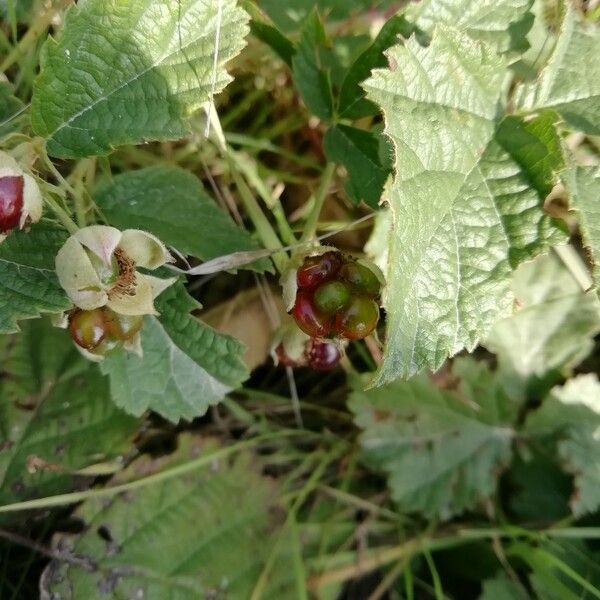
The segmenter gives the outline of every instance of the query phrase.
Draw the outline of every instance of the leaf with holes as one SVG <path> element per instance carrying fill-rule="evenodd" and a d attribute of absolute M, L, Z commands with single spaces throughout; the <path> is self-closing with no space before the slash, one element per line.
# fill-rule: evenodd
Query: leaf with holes
<path fill-rule="evenodd" d="M 467 360 L 458 361 L 453 374 L 463 380 L 456 395 L 438 388 L 423 375 L 406 382 L 397 382 L 365 391 L 355 389 L 348 404 L 361 431 L 360 439 L 364 460 L 370 466 L 387 474 L 392 497 L 403 511 L 421 513 L 428 517 L 448 518 L 471 508 L 494 492 L 500 469 L 508 464 L 511 456 L 511 442 L 514 434 L 511 424 L 516 417 L 518 406 L 506 393 L 499 382 L 486 367 Z"/>
<path fill-rule="evenodd" d="M 200 306 L 187 293 L 182 284 L 175 284 L 162 293 L 155 303 L 161 319 L 151 316 L 145 317 L 141 338 L 143 357 L 123 351 L 108 354 L 101 364 L 101 370 L 110 377 L 111 394 L 116 404 L 131 414 L 139 415 L 150 408 L 175 423 L 181 418 L 190 420 L 205 413 L 211 405 L 218 403 L 230 390 L 238 386 L 249 375 L 242 359 L 244 346 L 232 337 L 220 334 L 188 313 Z"/>
<path fill-rule="evenodd" d="M 546 162 L 542 157 L 560 147 L 550 114 L 543 114 L 533 121 L 512 117 L 501 119 L 507 71 L 503 61 L 490 47 L 446 26 L 436 27 L 431 44 L 422 48 L 413 37 L 403 46 L 395 46 L 389 51 L 390 69 L 376 70 L 365 84 L 369 97 L 383 108 L 387 132 L 396 148 L 395 179 L 386 194 L 394 219 L 389 252 L 388 285 L 384 300 L 387 313 L 387 345 L 377 381 L 382 384 L 401 376 L 409 376 L 426 367 L 437 369 L 446 357 L 465 349 L 473 349 L 498 318 L 509 312 L 511 305 L 510 274 L 518 264 L 564 238 L 542 210 L 546 190 L 555 177 L 554 168 L 561 163 L 560 155 Z"/>
<path fill-rule="evenodd" d="M 13 231 L 0 245 L 0 333 L 11 333 L 18 330 L 17 322 L 22 319 L 34 318 L 45 312 L 50 313 L 59 313 L 69 308 L 71 304 L 59 283 L 55 273 L 54 258 L 57 252 L 67 238 L 67 234 L 61 229 L 51 224 L 43 222 L 33 226 L 29 231 Z"/>
<path fill-rule="evenodd" d="M 232 459 L 216 458 L 202 467 L 111 498 L 88 499 L 75 514 L 87 524 L 84 532 L 77 536 L 63 536 L 55 542 L 58 549 L 71 545 L 75 556 L 86 557 L 97 566 L 93 569 L 85 568 L 87 564 L 57 560 L 50 563 L 42 577 L 41 588 L 48 597 L 59 597 L 65 600 L 80 598 L 101 600 L 106 597 L 149 598 L 250 598 L 278 537 L 282 535 L 279 549 L 262 591 L 261 598 L 283 600 L 296 598 L 288 553 L 289 537 L 281 528 L 283 513 L 278 489 L 273 481 L 261 475 L 260 463 L 250 454 L 241 452 Z M 166 474 L 171 469 L 220 450 L 213 440 L 188 435 L 180 436 L 176 453 L 160 459 L 143 456 L 111 482 L 117 484 L 153 474 Z"/>
<path fill-rule="evenodd" d="M 190 172 L 174 167 L 158 166 L 119 174 L 111 182 L 99 188 L 94 197 L 103 214 L 112 225 L 121 229 L 138 228 L 151 232 L 165 243 L 184 253 L 206 260 L 239 251 L 255 250 L 259 248 L 247 232 L 232 222 L 205 192 L 200 181 Z M 260 272 L 270 269 L 270 263 L 266 258 L 251 264 L 252 268 Z"/>
<path fill-rule="evenodd" d="M 181 139 L 189 133 L 189 116 L 231 80 L 223 65 L 242 50 L 247 29 L 247 14 L 236 6 L 235 0 L 221 0 L 221 4 L 208 0 L 181 0 L 174 2 L 147 0 L 124 4 L 113 0 L 89 0 L 70 9 L 66 16 L 64 26 L 56 38 L 47 40 L 41 71 L 35 82 L 31 111 L 34 131 L 48 141 L 48 153 L 59 158 L 107 154 L 114 146 L 151 140 Z M 217 70 L 212 69 L 217 38 Z"/>
<path fill-rule="evenodd" d="M 110 398 L 107 382 L 94 365 L 80 356 L 66 331 L 54 328 L 43 319 L 23 323 L 23 330 L 20 334 L 3 338 L 0 352 L 3 374 L 0 385 L 0 504 L 71 491 L 87 481 L 75 471 L 98 463 L 113 461 L 130 448 L 130 438 L 137 427 L 137 421 L 114 406 Z"/>

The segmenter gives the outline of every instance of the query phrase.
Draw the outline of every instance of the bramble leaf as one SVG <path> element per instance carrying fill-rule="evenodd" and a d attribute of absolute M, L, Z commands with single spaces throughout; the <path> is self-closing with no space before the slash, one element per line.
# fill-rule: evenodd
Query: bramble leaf
<path fill-rule="evenodd" d="M 510 460 L 513 431 L 510 424 L 516 414 L 517 405 L 506 394 L 492 373 L 483 365 L 466 359 L 457 361 L 454 374 L 463 378 L 457 395 L 438 388 L 424 376 L 418 376 L 406 382 L 398 381 L 379 388 L 363 391 L 359 389 L 352 393 L 349 406 L 362 433 L 360 439 L 366 465 L 387 473 L 392 496 L 403 511 L 422 513 L 428 517 L 448 518 L 474 507 L 476 503 L 493 493 L 499 471 Z"/>
<path fill-rule="evenodd" d="M 355 61 L 348 70 L 340 90 L 338 112 L 341 117 L 351 119 L 357 119 L 367 116 L 377 114 L 378 108 L 373 102 L 365 98 L 365 90 L 359 85 L 368 78 L 374 68 L 384 67 L 388 64 L 384 53 L 389 47 L 397 43 L 399 36 L 409 37 L 412 32 L 412 27 L 403 16 L 397 15 L 388 20 L 384 25 L 373 42 Z"/>
<path fill-rule="evenodd" d="M 574 209 L 578 210 L 581 230 L 584 240 L 591 253 L 594 267 L 593 272 L 597 290 L 600 282 L 600 167 L 584 167 L 578 166 L 571 171 L 572 176 L 568 178 L 567 185 L 569 189 L 571 201 Z"/>
<path fill-rule="evenodd" d="M 356 204 L 363 200 L 373 208 L 377 208 L 386 180 L 391 170 L 391 150 L 386 138 L 378 133 L 339 124 L 328 129 L 324 138 L 324 148 L 328 158 L 341 164 L 347 169 L 348 179 L 345 188 L 349 196 Z"/>
<path fill-rule="evenodd" d="M 542 377 L 552 369 L 567 369 L 576 365 L 587 356 L 593 347 L 593 338 L 600 330 L 600 303 L 594 292 L 585 293 L 556 255 L 548 255 L 524 264 L 514 273 L 513 288 L 519 307 L 514 314 L 496 323 L 483 344 L 498 356 L 500 369 L 509 377 L 515 377 L 524 383 L 532 376 Z"/>
<path fill-rule="evenodd" d="M 108 354 L 100 366 L 101 370 L 110 377 L 112 397 L 116 404 L 131 414 L 138 415 L 149 409 L 174 422 L 203 415 L 211 405 L 218 403 L 230 390 L 238 386 L 249 375 L 242 359 L 243 345 L 232 337 L 220 334 L 188 313 L 199 306 L 187 293 L 182 284 L 175 284 L 160 295 L 155 302 L 160 318 L 146 316 L 141 334 L 143 357 L 123 351 Z"/>
<path fill-rule="evenodd" d="M 12 94 L 12 88 L 8 83 L 0 81 L 0 137 L 18 129 L 21 119 L 19 116 L 23 107 L 23 103 Z"/>
<path fill-rule="evenodd" d="M 574 475 L 576 491 L 573 495 L 570 502 L 573 513 L 577 516 L 596 511 L 600 505 L 600 448 L 598 444 L 598 433 L 600 429 L 600 383 L 594 374 L 578 376 L 569 380 L 561 387 L 555 387 L 538 410 L 530 414 L 526 422 L 526 430 L 529 435 L 557 437 L 558 452 L 568 471 Z"/>
<path fill-rule="evenodd" d="M 48 152 L 54 156 L 71 158 L 108 153 L 115 145 L 182 138 L 189 133 L 188 117 L 215 93 L 221 91 L 231 79 L 223 66 L 244 47 L 244 38 L 248 30 L 246 13 L 236 6 L 235 0 L 222 0 L 222 11 L 213 0 L 180 0 L 176 2 L 144 0 L 128 5 L 102 0 L 89 0 L 73 7 L 66 13 L 64 26 L 55 39 L 47 40 L 41 71 L 35 83 L 32 104 L 32 124 L 35 132 L 48 140 Z M 213 75 L 213 57 L 219 27 L 218 69 Z"/>
<path fill-rule="evenodd" d="M 119 174 L 111 182 L 99 188 L 94 197 L 103 214 L 112 225 L 121 229 L 136 228 L 151 232 L 165 243 L 184 253 L 206 260 L 239 251 L 256 250 L 259 246 L 246 231 L 235 225 L 204 191 L 200 182 L 191 172 L 176 167 L 158 166 Z M 266 259 L 252 263 L 252 268 L 260 272 L 270 269 L 270 262 Z"/>
<path fill-rule="evenodd" d="M 405 15 L 408 19 L 414 21 L 418 28 L 431 33 L 436 25 L 446 24 L 465 32 L 472 38 L 486 43 L 500 53 L 512 51 L 525 51 L 528 47 L 526 35 L 533 23 L 533 15 L 529 12 L 534 0 L 425 0 L 411 6 Z"/>
<path fill-rule="evenodd" d="M 325 68 L 321 53 L 328 42 L 326 31 L 317 11 L 315 9 L 303 24 L 301 38 L 297 45 L 295 54 L 292 59 L 292 70 L 294 82 L 308 109 L 321 120 L 327 121 L 332 118 L 334 109 L 330 75 L 329 71 Z"/>
<path fill-rule="evenodd" d="M 205 459 L 206 463 L 184 474 L 174 476 L 111 498 L 88 499 L 75 513 L 87 526 L 78 536 L 61 536 L 62 545 L 69 543 L 77 556 L 88 557 L 98 568 L 90 569 L 73 561 L 53 561 L 42 576 L 42 590 L 50 597 L 59 597 L 65 600 L 80 598 L 91 600 L 113 597 L 173 598 L 250 598 L 280 532 L 283 513 L 279 492 L 274 482 L 261 474 L 260 463 L 248 453 L 238 454 L 234 459 L 210 457 L 221 449 L 214 441 L 188 435 L 180 436 L 177 452 L 159 459 L 143 456 L 112 480 L 113 486 L 149 475 L 168 475 L 169 469 L 181 467 L 194 461 Z M 283 600 L 296 598 L 289 555 L 286 550 L 289 536 L 285 536 L 260 598 Z"/>
<path fill-rule="evenodd" d="M 564 237 L 542 210 L 547 184 L 555 179 L 553 168 L 562 161 L 560 157 L 547 161 L 543 158 L 558 147 L 551 112 L 529 122 L 514 116 L 501 120 L 507 68 L 492 49 L 449 27 L 436 27 L 430 46 L 423 48 L 412 38 L 403 46 L 395 46 L 388 52 L 391 68 L 376 71 L 364 85 L 369 97 L 383 108 L 387 131 L 396 149 L 395 178 L 385 197 L 393 211 L 394 224 L 390 241 L 388 284 L 384 300 L 387 313 L 387 345 L 377 381 L 382 384 L 401 376 L 409 376 L 426 367 L 437 369 L 447 356 L 476 346 L 479 340 L 511 306 L 510 275 L 519 262 L 528 259 Z"/>
<path fill-rule="evenodd" d="M 551 108 L 560 114 L 570 127 L 594 135 L 600 134 L 600 65 L 594 57 L 600 54 L 600 35 L 598 27 L 591 23 L 584 23 L 569 3 L 566 3 L 565 16 L 555 49 L 548 63 L 534 84 L 525 83 L 515 91 L 516 101 L 521 110 L 533 111 L 545 108 Z"/>
<path fill-rule="evenodd" d="M 0 245 L 0 333 L 11 333 L 17 331 L 19 320 L 37 317 L 43 313 L 59 313 L 69 308 L 71 304 L 65 293 L 59 284 L 55 273 L 54 258 L 57 252 L 67 238 L 66 231 L 46 222 L 35 224 L 29 231 L 13 231 Z"/>
<path fill-rule="evenodd" d="M 69 491 L 79 486 L 84 479 L 74 471 L 96 464 L 116 459 L 129 448 L 128 439 L 137 427 L 137 421 L 114 406 L 109 396 L 108 383 L 93 364 L 80 356 L 66 331 L 54 328 L 44 319 L 23 323 L 23 331 L 16 335 L 2 338 L 0 353 L 3 375 L 0 381 L 0 503 L 4 504 Z"/>

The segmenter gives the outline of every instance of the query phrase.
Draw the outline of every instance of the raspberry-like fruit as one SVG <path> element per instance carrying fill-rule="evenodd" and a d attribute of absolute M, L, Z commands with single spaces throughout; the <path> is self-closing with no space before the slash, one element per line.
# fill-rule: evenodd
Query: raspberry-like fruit
<path fill-rule="evenodd" d="M 21 176 L 4 176 L 0 178 L 0 233 L 7 233 L 19 226 L 20 221 L 23 208 L 23 200 L 24 178 Z"/>
<path fill-rule="evenodd" d="M 337 345 L 331 342 L 316 340 L 310 340 L 306 353 L 308 361 L 308 365 L 312 368 L 319 371 L 328 371 L 333 369 L 339 364 L 342 354 Z"/>
<path fill-rule="evenodd" d="M 347 282 L 358 292 L 375 297 L 380 294 L 381 284 L 374 272 L 367 267 L 354 261 L 344 263 L 338 274 L 339 279 Z"/>
<path fill-rule="evenodd" d="M 338 334 L 348 339 L 353 340 L 363 339 L 375 329 L 379 318 L 379 308 L 376 302 L 371 298 L 363 296 L 355 296 L 351 301 L 347 308 L 337 313 L 336 316 L 335 329 Z"/>
<path fill-rule="evenodd" d="M 108 328 L 104 309 L 96 309 L 91 311 L 77 310 L 72 313 L 69 319 L 69 332 L 74 342 L 82 348 L 91 352 L 96 350 L 108 334 Z"/>
<path fill-rule="evenodd" d="M 343 282 L 339 281 L 330 281 L 319 286 L 314 293 L 314 303 L 316 307 L 324 313 L 330 315 L 345 307 L 351 299 L 351 290 L 349 286 Z"/>
<path fill-rule="evenodd" d="M 313 294 L 307 291 L 299 290 L 297 294 L 295 303 L 292 312 L 294 318 L 299 328 L 311 337 L 326 337 L 330 335 L 333 322 L 333 318 L 319 310 L 314 304 Z"/>
<path fill-rule="evenodd" d="M 300 289 L 313 289 L 322 283 L 332 278 L 337 272 L 342 264 L 341 253 L 330 251 L 318 256 L 307 257 L 302 265 L 297 271 L 296 276 L 297 280 L 297 284 Z"/>

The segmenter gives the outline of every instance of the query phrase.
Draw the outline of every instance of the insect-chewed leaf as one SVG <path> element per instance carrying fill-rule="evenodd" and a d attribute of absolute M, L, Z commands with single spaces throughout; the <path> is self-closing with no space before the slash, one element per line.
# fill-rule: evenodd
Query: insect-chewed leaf
<path fill-rule="evenodd" d="M 70 542 L 76 555 L 89 558 L 98 568 L 88 569 L 73 562 L 53 561 L 42 576 L 42 591 L 49 598 L 100 600 L 108 597 L 121 598 L 250 598 L 276 541 L 281 533 L 279 549 L 260 597 L 270 600 L 291 600 L 296 598 L 289 552 L 289 536 L 281 530 L 283 513 L 278 489 L 273 481 L 261 476 L 259 463 L 247 452 L 231 460 L 214 458 L 211 462 L 193 470 L 111 498 L 89 499 L 75 513 L 87 525 L 82 534 L 72 537 L 62 536 L 62 545 Z M 159 460 L 144 455 L 111 482 L 117 484 L 152 474 L 167 475 L 170 468 L 175 468 L 220 451 L 213 440 L 188 435 L 180 436 L 177 452 Z"/>

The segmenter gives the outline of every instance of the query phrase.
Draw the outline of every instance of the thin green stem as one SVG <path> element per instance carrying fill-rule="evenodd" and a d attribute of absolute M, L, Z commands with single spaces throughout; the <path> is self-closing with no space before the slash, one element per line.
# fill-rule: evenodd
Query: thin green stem
<path fill-rule="evenodd" d="M 124 492 L 144 487 L 177 477 L 213 463 L 217 459 L 226 457 L 234 453 L 254 446 L 262 442 L 271 440 L 281 437 L 299 435 L 306 435 L 306 431 L 298 430 L 287 430 L 262 435 L 215 451 L 185 463 L 133 481 L 115 486 L 57 495 L 4 505 L 0 507 L 0 513 L 14 512 L 19 511 L 67 505 L 83 501 L 92 498 L 111 496 Z"/>
<path fill-rule="evenodd" d="M 313 205 L 308 215 L 302 236 L 300 241 L 305 242 L 311 239 L 315 236 L 319 217 L 327 196 L 328 190 L 334 174 L 335 167 L 334 163 L 328 163 L 323 172 L 318 189 L 313 198 Z"/>
<path fill-rule="evenodd" d="M 52 198 L 48 196 L 44 196 L 44 201 L 48 206 L 55 214 L 58 219 L 65 228 L 72 234 L 78 231 L 78 227 L 76 223 L 72 220 L 69 214 Z"/>
<path fill-rule="evenodd" d="M 41 12 L 33 22 L 26 33 L 20 41 L 6 57 L 0 65 L 0 71 L 5 72 L 25 54 L 42 34 L 44 33 L 58 13 L 72 3 L 72 0 L 60 0 L 55 7 L 54 5 Z"/>

